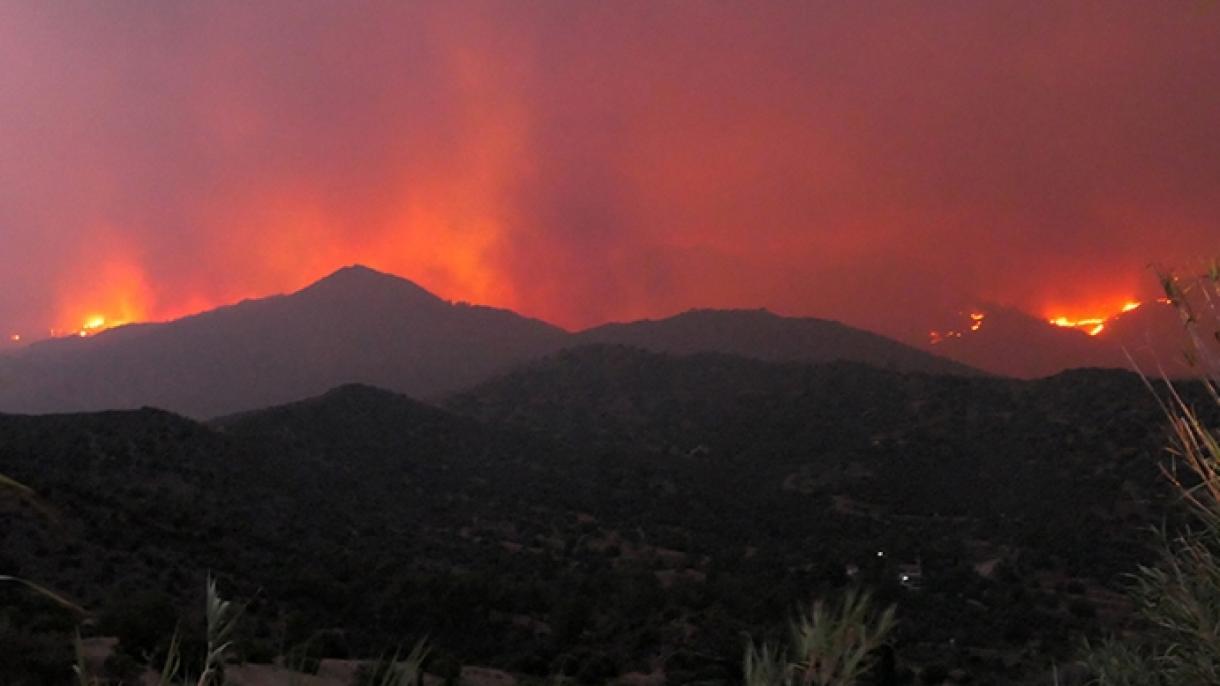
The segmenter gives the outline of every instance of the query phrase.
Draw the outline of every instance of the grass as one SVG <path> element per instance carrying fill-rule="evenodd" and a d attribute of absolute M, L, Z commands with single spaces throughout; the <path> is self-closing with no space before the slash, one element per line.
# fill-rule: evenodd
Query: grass
<path fill-rule="evenodd" d="M 822 601 L 815 602 L 809 614 L 801 613 L 791 625 L 791 653 L 767 644 L 757 645 L 752 642 L 747 646 L 743 662 L 744 681 L 746 686 L 854 686 L 870 670 L 875 653 L 885 642 L 895 625 L 895 607 L 891 606 L 880 613 L 876 612 L 868 595 L 852 589 L 833 607 Z"/>
<path fill-rule="evenodd" d="M 1133 635 L 1086 646 L 1083 662 L 1093 675 L 1095 686 L 1159 686 L 1220 683 L 1220 439 L 1198 411 L 1167 383 L 1169 394 L 1160 401 L 1171 425 L 1171 446 L 1175 467 L 1164 472 L 1194 517 L 1192 527 L 1179 533 L 1157 532 L 1161 543 L 1158 564 L 1140 568 L 1131 578 L 1130 596 L 1135 602 L 1142 624 Z M 1211 401 L 1220 409 L 1220 262 L 1212 261 L 1203 274 L 1186 280 L 1164 271 L 1159 274 L 1166 296 L 1178 313 L 1191 345 L 1185 357 L 1194 368 Z"/>

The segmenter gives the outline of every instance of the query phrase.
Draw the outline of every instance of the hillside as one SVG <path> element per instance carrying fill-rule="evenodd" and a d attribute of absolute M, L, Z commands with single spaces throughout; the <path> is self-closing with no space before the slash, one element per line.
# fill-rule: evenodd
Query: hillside
<path fill-rule="evenodd" d="M 897 370 L 972 374 L 969 369 L 880 336 L 829 321 L 783 318 L 763 312 L 716 311 L 692 312 L 663 321 L 607 326 L 573 335 L 557 327 L 501 309 L 446 302 L 409 281 L 358 266 L 345 268 L 298 292 L 238 304 L 167 323 L 131 325 L 84 338 L 51 339 L 0 357 L 0 412 L 32 414 L 155 407 L 202 419 L 246 411 L 317 395 L 342 384 L 365 383 L 422 398 L 433 398 L 480 383 L 521 363 L 588 341 L 626 342 L 662 351 L 733 353 L 765 360 L 857 361 Z"/>
<path fill-rule="evenodd" d="M 59 514 L 58 523 L 13 500 L 0 500 L 8 524 L 0 534 L 5 566 L 62 590 L 107 616 L 107 608 L 132 603 L 192 608 L 207 571 L 218 573 L 230 595 L 254 599 L 240 650 L 250 659 L 266 659 L 277 646 L 308 645 L 318 656 L 375 655 L 428 633 L 444 655 L 537 676 L 563 670 L 591 684 L 628 671 L 663 669 L 673 683 L 732 681 L 743 634 L 772 635 L 798 602 L 858 580 L 900 605 L 899 663 L 910 669 L 933 663 L 964 670 L 986 684 L 1035 682 L 1050 658 L 1064 659 L 1077 635 L 1119 625 L 1127 611 L 1113 591 L 1121 575 L 1148 555 L 1141 526 L 1162 521 L 1168 510 L 1157 469 L 1164 438 L 1159 410 L 1139 380 L 1125 372 L 1075 372 L 1036 382 L 896 373 L 855 364 L 776 364 L 723 355 L 668 356 L 620 347 L 596 346 L 561 352 L 433 407 L 367 386 L 346 386 L 310 400 L 200 424 L 156 410 L 44 417 L 0 416 L 0 470 L 34 485 Z M 901 587 L 893 570 L 918 562 L 924 574 L 920 590 Z"/>
<path fill-rule="evenodd" d="M 361 267 L 348 267 L 294 294 L 244 302 L 169 323 L 119 328 L 90 338 L 57 339 L 36 345 L 0 363 L 0 411 L 34 413 L 158 407 L 201 418 L 259 408 L 317 394 L 346 383 L 371 383 L 423 398 L 465 387 L 519 362 L 560 348 L 567 335 L 558 328 L 499 309 L 447 303 L 408 281 Z"/>
<path fill-rule="evenodd" d="M 1185 351 L 1191 348 L 1183 330 L 1181 319 L 1174 307 L 1163 301 L 1151 301 L 1105 320 L 1104 326 L 1093 335 L 1080 328 L 1061 327 L 1012 308 L 992 305 L 977 308 L 981 319 L 975 322 L 965 312 L 949 317 L 930 332 L 920 331 L 907 336 L 916 347 L 972 367 L 1015 378 L 1042 378 L 1068 369 L 1089 368 L 1140 369 L 1157 377 L 1161 371 L 1172 378 L 1194 378 L 1198 372 L 1185 363 Z"/>
<path fill-rule="evenodd" d="M 908 346 L 883 336 L 824 319 L 783 317 L 764 310 L 692 310 L 666 319 L 609 324 L 584 331 L 577 335 L 578 343 L 627 345 L 656 352 L 685 354 L 709 352 L 731 354 L 767 361 L 820 363 L 839 361 L 858 362 L 899 371 L 972 375 L 980 372 L 967 366 Z"/>

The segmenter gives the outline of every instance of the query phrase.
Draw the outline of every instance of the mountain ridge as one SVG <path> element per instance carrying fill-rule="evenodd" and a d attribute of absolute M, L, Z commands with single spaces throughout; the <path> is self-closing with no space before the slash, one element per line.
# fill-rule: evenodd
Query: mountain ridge
<path fill-rule="evenodd" d="M 605 343 L 630 345 L 652 351 L 682 354 L 713 352 L 741 355 L 766 361 L 802 361 L 807 362 L 854 361 L 911 372 L 976 375 L 984 373 L 968 366 L 904 344 L 880 334 L 849 326 L 837 321 L 813 317 L 785 317 L 763 309 L 693 309 L 665 318 L 606 324 L 579 332 L 575 336 L 582 343 Z"/>
<path fill-rule="evenodd" d="M 344 384 L 363 383 L 422 398 L 437 397 L 472 386 L 530 360 L 587 342 L 625 342 L 660 351 L 735 353 L 763 359 L 825 362 L 843 358 L 906 371 L 970 375 L 978 372 L 888 338 L 827 320 L 790 318 L 744 310 L 693 311 L 665 319 L 600 327 L 576 333 L 505 309 L 447 301 L 404 278 L 352 264 L 292 293 L 245 300 L 173 321 L 120 327 L 87 337 L 46 341 L 0 359 L 0 412 L 35 413 L 89 411 L 155 406 L 197 418 L 220 417 L 310 397 Z"/>

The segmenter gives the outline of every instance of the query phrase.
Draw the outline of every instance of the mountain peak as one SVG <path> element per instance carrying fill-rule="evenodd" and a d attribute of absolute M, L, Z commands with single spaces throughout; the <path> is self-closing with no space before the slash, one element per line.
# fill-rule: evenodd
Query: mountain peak
<path fill-rule="evenodd" d="M 380 294 L 409 295 L 421 300 L 439 303 L 444 302 L 441 298 L 408 279 L 358 264 L 343 267 L 300 290 L 298 294 L 324 294 L 351 297 L 365 298 Z"/>

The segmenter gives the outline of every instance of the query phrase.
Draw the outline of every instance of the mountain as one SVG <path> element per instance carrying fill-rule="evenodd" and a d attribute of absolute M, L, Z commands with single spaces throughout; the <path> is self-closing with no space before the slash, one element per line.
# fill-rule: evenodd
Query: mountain
<path fill-rule="evenodd" d="M 245 302 L 167 323 L 124 326 L 86 338 L 53 339 L 0 357 L 0 412 L 41 413 L 156 407 L 199 418 L 230 414 L 314 396 L 341 384 L 364 383 L 427 399 L 468 387 L 561 348 L 589 342 L 620 342 L 658 351 L 734 353 L 765 360 L 858 361 L 899 370 L 935 373 L 973 373 L 970 369 L 882 337 L 830 321 L 784 318 L 762 311 L 697 311 L 662 320 L 603 326 L 574 335 L 552 325 L 500 309 L 447 302 L 404 279 L 357 266 L 345 268 L 296 293 Z"/>
<path fill-rule="evenodd" d="M 1184 352 L 1189 347 L 1179 315 L 1172 306 L 1162 301 L 1152 301 L 1104 320 L 1104 326 L 1093 336 L 1081 329 L 1058 326 L 1015 309 L 996 305 L 977 307 L 974 315 L 958 314 L 934 329 L 930 338 L 926 331 L 910 337 L 918 347 L 966 365 L 1000 375 L 1021 378 L 1042 378 L 1068 369 L 1093 368 L 1140 369 L 1155 376 L 1162 370 L 1172 378 L 1198 376 L 1184 361 Z"/>
<path fill-rule="evenodd" d="M 692 310 L 666 319 L 608 324 L 581 332 L 576 337 L 582 343 L 621 344 L 658 352 L 682 354 L 713 352 L 737 355 L 767 361 L 799 361 L 813 363 L 840 361 L 859 362 L 900 371 L 936 374 L 979 374 L 975 369 L 911 347 L 880 335 L 847 326 L 834 321 L 812 318 L 793 318 L 780 316 L 765 310 Z"/>
<path fill-rule="evenodd" d="M 737 683 L 742 635 L 779 635 L 797 605 L 862 582 L 884 603 L 897 602 L 902 625 L 893 642 L 901 666 L 945 665 L 972 675 L 977 683 L 1031 683 L 1052 660 L 1067 661 L 1080 637 L 1114 629 L 1129 615 L 1114 592 L 1127 572 L 1152 554 L 1143 528 L 1173 513 L 1157 464 L 1164 459 L 1163 414 L 1133 373 L 1082 370 L 1031 382 L 989 377 L 905 374 L 853 363 L 772 363 L 715 353 L 675 357 L 616 345 L 563 350 L 430 406 L 376 387 L 347 385 L 310 399 L 200 424 L 156 409 L 36 417 L 0 415 L 0 470 L 36 488 L 55 518 L 0 494 L 0 569 L 37 579 L 96 610 L 101 632 L 115 607 L 147 617 L 150 592 L 181 609 L 197 608 L 204 575 L 213 571 L 231 598 L 250 599 L 238 648 L 243 658 L 264 659 L 286 646 L 307 646 L 318 657 L 384 654 L 427 633 L 436 649 L 459 660 L 538 676 L 564 671 L 587 683 L 607 683 L 623 672 L 662 670 L 670 683 Z M 61 625 L 11 591 L 0 597 L 0 648 Z M 911 591 L 896 583 L 895 564 L 922 566 L 923 588 Z M 7 652 L 0 673 L 31 656 Z M 151 635 L 170 636 L 173 620 Z"/>
<path fill-rule="evenodd" d="M 1123 313 L 1108 321 L 1104 330 L 1094 337 L 1100 342 L 1122 351 L 1126 366 L 1130 369 L 1132 361 L 1145 373 L 1159 377 L 1162 371 L 1170 377 L 1197 377 L 1200 372 L 1187 363 L 1187 351 L 1193 349 L 1186 334 L 1181 316 L 1173 306 L 1163 301 L 1153 301 L 1128 312 Z M 1200 333 L 1205 336 L 1209 333 L 1206 318 L 1198 322 L 1201 326 Z"/>
<path fill-rule="evenodd" d="M 1095 338 L 1078 329 L 1059 327 L 1014 308 L 999 306 L 985 306 L 977 309 L 982 317 L 977 323 L 963 315 L 939 329 L 930 340 L 926 332 L 921 335 L 923 348 L 964 364 L 1001 375 L 1022 378 L 1042 378 L 1073 368 L 1129 368 L 1118 350 L 1102 344 Z"/>
<path fill-rule="evenodd" d="M 59 339 L 33 345 L 0 361 L 0 411 L 29 413 L 79 411 L 155 406 L 198 418 L 258 408 L 311 396 L 345 383 L 370 383 L 425 398 L 473 384 L 522 361 L 560 348 L 568 335 L 556 327 L 500 309 L 449 303 L 404 279 L 356 266 L 345 268 L 294 294 L 244 302 L 168 323 L 122 327 L 88 338 Z"/>

